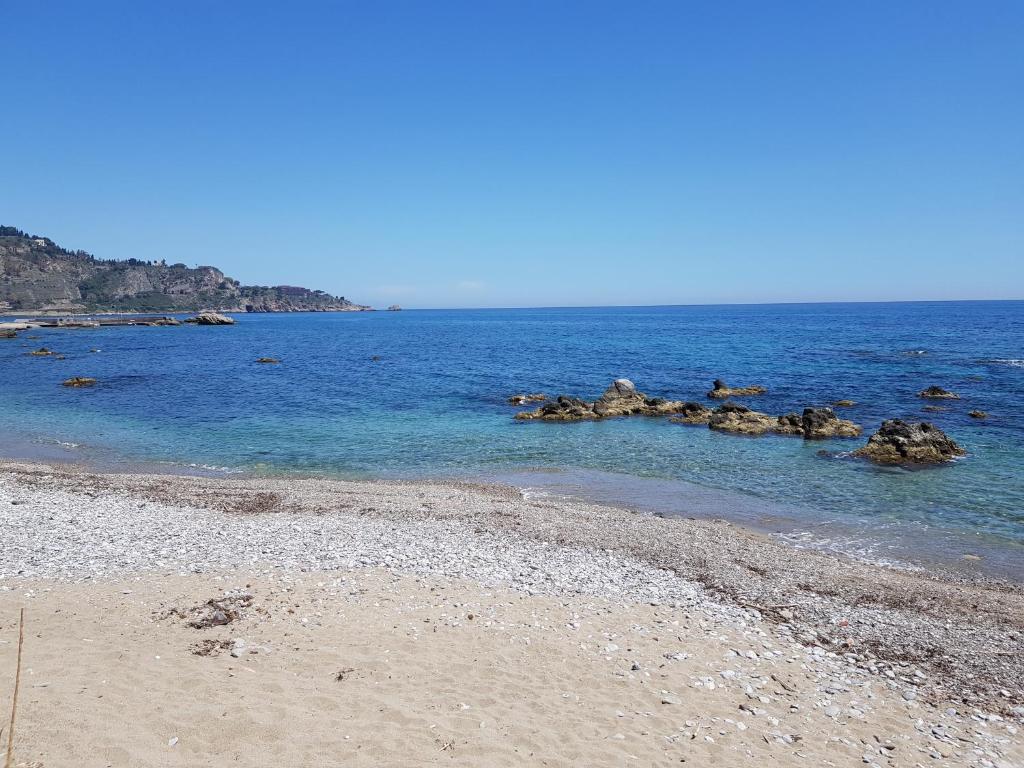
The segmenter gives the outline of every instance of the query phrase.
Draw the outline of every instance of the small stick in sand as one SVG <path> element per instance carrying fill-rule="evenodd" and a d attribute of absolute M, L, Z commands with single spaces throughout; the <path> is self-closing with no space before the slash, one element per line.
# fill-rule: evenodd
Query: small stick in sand
<path fill-rule="evenodd" d="M 12 700 L 12 707 L 10 721 L 8 729 L 8 739 L 5 763 L 5 768 L 12 768 L 13 764 L 13 746 L 15 719 L 20 685 L 20 679 L 22 652 L 24 639 L 24 608 L 21 608 L 20 613 L 19 635 L 14 692 Z"/>

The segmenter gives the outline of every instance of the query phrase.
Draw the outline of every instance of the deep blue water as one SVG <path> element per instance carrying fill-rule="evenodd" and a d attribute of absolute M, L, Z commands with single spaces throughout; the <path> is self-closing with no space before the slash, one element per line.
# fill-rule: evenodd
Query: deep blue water
<path fill-rule="evenodd" d="M 965 552 L 983 554 L 979 567 L 1014 576 L 1024 572 L 1024 302 L 955 302 L 951 303 L 849 304 L 438 311 L 239 316 L 235 327 L 124 328 L 34 331 L 35 339 L 0 340 L 0 453 L 24 453 L 25 446 L 77 445 L 69 454 L 98 462 L 165 462 L 265 472 L 320 473 L 341 476 L 467 476 L 505 479 L 552 493 L 568 493 L 665 512 L 729 517 L 884 559 L 958 561 Z M 818 456 L 819 450 L 847 451 L 864 440 L 817 442 L 774 436 L 746 439 L 644 417 L 575 424 L 517 423 L 504 399 L 514 392 L 568 393 L 594 398 L 616 377 L 629 377 L 647 394 L 702 401 L 714 377 L 735 384 L 765 384 L 769 394 L 741 401 L 759 410 L 779 414 L 848 397 L 860 404 L 843 413 L 871 431 L 889 417 L 932 420 L 968 449 L 969 457 L 944 467 L 915 471 L 875 467 L 860 460 Z M 942 413 L 925 414 L 915 392 L 934 383 L 963 395 Z M 69 390 L 58 385 L 72 375 L 94 376 L 102 383 L 91 390 Z M 42 344 L 67 355 L 64 361 L 25 355 Z M 280 366 L 255 364 L 260 355 L 282 358 Z M 975 407 L 991 414 L 984 422 L 966 416 Z"/>

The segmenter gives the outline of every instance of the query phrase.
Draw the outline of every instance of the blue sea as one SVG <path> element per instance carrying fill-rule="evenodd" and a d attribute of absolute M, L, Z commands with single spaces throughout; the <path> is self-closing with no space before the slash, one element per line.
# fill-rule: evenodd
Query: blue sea
<path fill-rule="evenodd" d="M 578 497 L 661 514 L 730 519 L 804 545 L 912 567 L 938 564 L 1017 579 L 1024 578 L 1024 301 L 421 311 L 327 314 L 241 315 L 233 327 L 42 329 L 0 342 L 0 455 L 71 459 L 101 466 L 366 478 L 470 478 L 514 483 L 529 495 Z M 734 385 L 764 384 L 768 394 L 738 401 L 774 415 L 847 398 L 858 403 L 841 414 L 865 426 L 864 439 L 812 442 L 782 436 L 738 437 L 657 419 L 631 418 L 584 423 L 517 422 L 505 398 L 520 391 L 578 395 L 592 400 L 619 376 L 629 378 L 647 395 L 702 401 L 715 377 Z M 881 468 L 847 456 L 887 417 L 932 421 L 968 449 L 967 458 L 930 469 Z M 935 384 L 962 394 L 941 413 L 925 413 L 916 392 Z M 67 376 L 95 376 L 98 387 L 76 390 L 59 386 Z M 42 344 L 67 356 L 63 361 L 25 355 Z M 260 356 L 278 357 L 281 365 L 255 364 Z M 969 418 L 972 408 L 990 413 L 986 421 Z"/>

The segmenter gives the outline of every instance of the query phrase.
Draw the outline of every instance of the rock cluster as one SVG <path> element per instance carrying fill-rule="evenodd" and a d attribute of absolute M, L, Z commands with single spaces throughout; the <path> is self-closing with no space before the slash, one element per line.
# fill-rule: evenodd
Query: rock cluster
<path fill-rule="evenodd" d="M 714 399 L 726 399 L 733 396 L 741 396 L 760 395 L 767 391 L 766 387 L 758 385 L 734 388 L 730 387 L 721 379 L 716 379 L 713 383 L 713 389 L 707 392 L 707 397 Z"/>
<path fill-rule="evenodd" d="M 45 347 L 41 347 L 28 353 L 29 355 L 34 356 L 52 356 L 56 354 L 53 351 Z"/>
<path fill-rule="evenodd" d="M 918 397 L 928 399 L 960 399 L 960 395 L 946 390 L 937 386 L 930 386 L 918 393 Z"/>
<path fill-rule="evenodd" d="M 617 379 L 609 386 L 601 397 L 595 401 L 589 402 L 575 397 L 559 396 L 556 400 L 545 403 L 534 411 L 527 411 L 516 414 L 516 418 L 522 420 L 577 421 L 632 415 L 658 416 L 678 413 L 682 411 L 684 403 L 677 401 L 669 401 L 662 398 L 650 398 L 638 391 L 633 383 L 627 379 Z"/>
<path fill-rule="evenodd" d="M 898 419 L 891 419 L 883 422 L 877 432 L 873 434 L 865 446 L 853 452 L 854 456 L 860 456 L 882 464 L 929 464 L 946 462 L 956 457 L 965 455 L 966 451 L 950 438 L 940 429 L 927 422 L 908 423 Z"/>
<path fill-rule="evenodd" d="M 203 312 L 192 318 L 188 319 L 184 322 L 199 325 L 231 325 L 235 323 L 234 319 L 225 315 L 213 312 Z"/>

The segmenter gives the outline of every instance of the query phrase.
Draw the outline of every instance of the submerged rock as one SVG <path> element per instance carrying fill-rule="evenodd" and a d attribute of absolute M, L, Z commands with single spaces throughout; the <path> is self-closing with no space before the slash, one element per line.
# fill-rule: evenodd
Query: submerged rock
<path fill-rule="evenodd" d="M 547 396 L 541 393 L 523 394 L 522 393 L 511 396 L 507 399 L 507 403 L 511 405 L 518 406 L 533 402 L 542 402 L 547 400 Z"/>
<path fill-rule="evenodd" d="M 693 402 L 684 402 L 678 414 L 668 420 L 675 423 L 696 424 L 708 424 L 713 412 L 710 408 L 699 403 Z"/>
<path fill-rule="evenodd" d="M 949 409 L 943 406 L 933 405 L 927 405 L 922 408 L 923 411 L 928 412 L 943 412 Z"/>
<path fill-rule="evenodd" d="M 776 431 L 778 424 L 778 418 L 764 413 L 754 411 L 742 405 L 727 403 L 714 410 L 709 419 L 708 425 L 711 429 L 745 435 L 761 435 L 771 431 Z"/>
<path fill-rule="evenodd" d="M 733 396 L 746 396 L 764 394 L 767 390 L 765 386 L 755 385 L 745 387 L 731 388 L 722 379 L 716 379 L 713 383 L 713 389 L 707 393 L 707 397 L 715 399 L 726 399 Z"/>
<path fill-rule="evenodd" d="M 278 359 L 270 357 L 261 357 L 256 360 L 257 363 L 264 364 L 279 364 L 281 361 Z"/>
<path fill-rule="evenodd" d="M 600 398 L 592 402 L 573 397 L 559 396 L 556 400 L 545 403 L 537 409 L 516 414 L 516 418 L 521 420 L 578 421 L 632 415 L 659 416 L 682 412 L 684 403 L 677 401 L 669 401 L 662 398 L 649 398 L 644 393 L 637 391 L 635 386 L 629 379 L 618 379 L 611 384 Z"/>
<path fill-rule="evenodd" d="M 855 437 L 860 435 L 863 431 L 860 426 L 851 421 L 838 418 L 831 408 L 819 408 L 809 407 L 804 409 L 802 415 L 793 413 L 778 417 L 778 426 L 775 431 L 781 434 L 801 435 L 806 439 L 819 439 L 839 437 Z"/>
<path fill-rule="evenodd" d="M 918 397 L 929 399 L 960 399 L 960 395 L 946 390 L 937 386 L 931 386 L 918 393 Z"/>
<path fill-rule="evenodd" d="M 235 324 L 235 320 L 228 316 L 213 312 L 204 312 L 199 314 L 195 317 L 186 319 L 185 322 L 200 325 L 230 325 Z"/>
<path fill-rule="evenodd" d="M 965 450 L 938 428 L 928 422 L 908 423 L 898 419 L 891 419 L 883 422 L 879 429 L 871 437 L 865 446 L 853 452 L 853 455 L 863 457 L 879 463 L 890 464 L 926 464 L 941 463 L 966 454 Z"/>
<path fill-rule="evenodd" d="M 987 412 L 980 410 L 972 410 L 967 414 L 971 417 L 977 419 L 984 419 L 988 416 Z"/>
<path fill-rule="evenodd" d="M 75 388 L 80 388 L 94 386 L 97 382 L 96 378 L 82 377 L 75 377 L 64 380 L 61 386 Z"/>
<path fill-rule="evenodd" d="M 853 407 L 857 404 L 854 400 L 844 399 L 835 401 L 832 405 L 835 407 Z"/>

